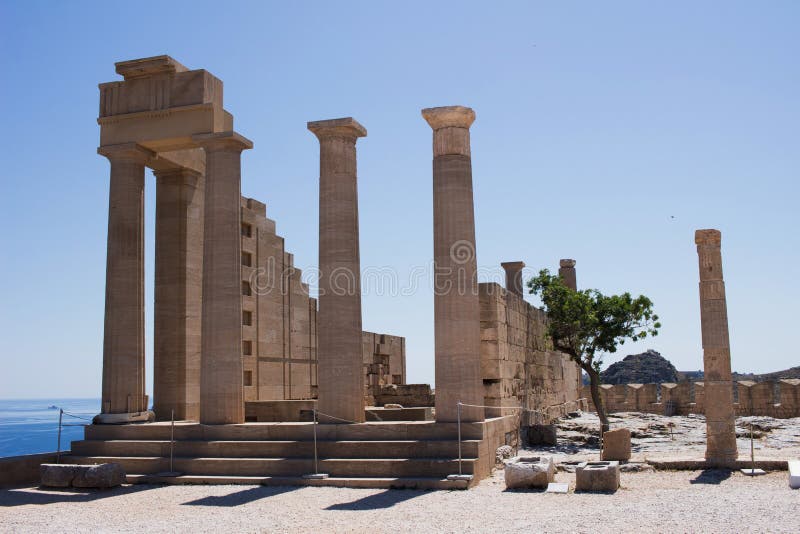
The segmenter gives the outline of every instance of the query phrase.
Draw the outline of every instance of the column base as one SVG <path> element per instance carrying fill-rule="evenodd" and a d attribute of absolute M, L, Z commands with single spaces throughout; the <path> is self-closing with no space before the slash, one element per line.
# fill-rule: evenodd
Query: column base
<path fill-rule="evenodd" d="M 140 423 L 151 422 L 155 421 L 155 412 L 147 410 L 149 411 L 129 413 L 122 413 L 108 414 L 102 413 L 95 416 L 92 421 L 93 424 L 119 424 Z"/>

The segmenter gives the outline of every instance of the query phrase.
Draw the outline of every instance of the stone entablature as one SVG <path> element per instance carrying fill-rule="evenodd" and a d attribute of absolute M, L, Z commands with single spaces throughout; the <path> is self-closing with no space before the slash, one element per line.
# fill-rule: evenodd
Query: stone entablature
<path fill-rule="evenodd" d="M 705 382 L 682 382 L 681 383 L 601 385 L 600 390 L 606 411 L 610 413 L 628 411 L 663 414 L 674 409 L 675 415 L 705 414 Z M 800 379 L 782 379 L 777 381 L 765 381 L 761 382 L 743 381 L 733 382 L 732 394 L 735 401 L 733 405 L 736 416 L 768 416 L 778 418 L 800 417 Z M 594 410 L 588 385 L 583 385 L 582 396 L 588 399 L 590 409 Z"/>

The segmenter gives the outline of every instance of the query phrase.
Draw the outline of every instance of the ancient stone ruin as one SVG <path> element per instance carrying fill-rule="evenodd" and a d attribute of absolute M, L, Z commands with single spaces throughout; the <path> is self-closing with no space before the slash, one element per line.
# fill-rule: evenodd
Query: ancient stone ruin
<path fill-rule="evenodd" d="M 498 445 L 518 446 L 520 426 L 545 423 L 581 406 L 578 368 L 547 340 L 544 313 L 523 301 L 521 262 L 506 263 L 507 285 L 478 284 L 469 130 L 476 112 L 460 105 L 421 110 L 433 131 L 435 362 L 437 387 L 407 383 L 404 337 L 362 331 L 356 142 L 367 130 L 351 117 L 306 123 L 320 143 L 319 300 L 312 298 L 263 203 L 241 196 L 241 154 L 254 143 L 235 131 L 233 117 L 223 106 L 222 82 L 206 70 L 191 70 L 166 55 L 116 63 L 123 80 L 100 84 L 100 153 L 110 160 L 109 226 L 101 412 L 65 460 L 81 464 L 112 461 L 123 466 L 131 482 L 231 483 L 243 482 L 424 487 L 465 487 L 490 472 Z M 145 392 L 144 283 L 144 186 L 147 167 L 156 177 L 154 388 L 153 415 Z M 181 475 L 160 476 L 170 466 Z"/>

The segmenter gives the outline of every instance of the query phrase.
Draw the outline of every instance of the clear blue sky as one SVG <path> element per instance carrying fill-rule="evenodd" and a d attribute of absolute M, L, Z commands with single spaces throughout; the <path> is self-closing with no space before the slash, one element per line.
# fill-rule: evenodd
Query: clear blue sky
<path fill-rule="evenodd" d="M 798 203 L 800 196 L 800 2 L 645 2 L 54 2 L 1 0 L 0 5 L 0 89 L 2 177 L 0 205 L 0 397 L 100 396 L 108 179 L 108 161 L 94 153 L 99 140 L 97 83 L 116 79 L 113 62 L 167 53 L 191 68 L 206 68 L 225 82 L 225 107 L 236 116 L 236 129 L 256 143 L 243 159 L 243 193 L 265 202 L 299 267 L 315 267 L 317 255 L 318 144 L 305 122 L 351 115 L 367 127 L 370 136 L 358 142 L 362 267 L 393 267 L 404 282 L 414 267 L 429 263 L 432 255 L 431 131 L 419 114 L 423 107 L 458 104 L 474 107 L 478 117 L 472 129 L 478 263 L 497 279 L 501 261 L 524 260 L 531 269 L 557 268 L 559 257 L 576 258 L 579 285 L 609 292 L 628 291 L 650 295 L 663 322 L 662 336 L 625 349 L 607 363 L 633 351 L 655 348 L 684 370 L 702 368 L 694 229 L 721 228 L 734 369 L 766 372 L 800 364 L 796 331 L 800 249 Z M 410 296 L 364 296 L 364 329 L 406 336 L 409 380 L 433 381 L 433 297 L 425 284 Z M 154 177 L 147 176 L 148 381 L 152 380 L 152 306 Z"/>

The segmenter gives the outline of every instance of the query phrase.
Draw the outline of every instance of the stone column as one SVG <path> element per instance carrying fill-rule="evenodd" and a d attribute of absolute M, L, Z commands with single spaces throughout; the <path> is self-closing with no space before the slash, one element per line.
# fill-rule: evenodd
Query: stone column
<path fill-rule="evenodd" d="M 727 465 L 736 460 L 738 455 L 736 442 L 728 327 L 725 290 L 723 278 L 721 252 L 721 233 L 717 230 L 696 230 L 695 237 L 699 259 L 701 324 L 704 359 L 704 370 L 705 408 L 707 431 L 706 461 L 713 465 Z"/>
<path fill-rule="evenodd" d="M 100 147 L 98 153 L 108 158 L 111 165 L 110 178 L 103 360 L 103 370 L 101 412 L 105 414 L 117 414 L 141 412 L 147 409 L 145 391 L 144 310 L 144 180 L 145 164 L 154 154 L 135 143 Z"/>
<path fill-rule="evenodd" d="M 177 420 L 198 420 L 200 408 L 200 375 L 203 236 L 204 180 L 200 173 L 184 168 L 156 171 L 155 295 L 154 316 L 154 409 L 157 420 L 169 420 L 173 409 Z"/>
<path fill-rule="evenodd" d="M 574 259 L 560 259 L 559 275 L 563 280 L 565 285 L 577 292 L 577 287 L 576 272 L 575 268 L 576 262 Z M 577 371 L 577 382 L 576 387 L 579 397 L 583 387 L 583 370 L 576 362 L 575 364 Z"/>
<path fill-rule="evenodd" d="M 513 262 L 509 262 L 501 263 L 501 265 L 505 271 L 506 279 L 506 290 L 522 298 L 524 293 L 523 288 L 522 270 L 525 266 L 525 263 L 521 261 L 517 261 Z"/>
<path fill-rule="evenodd" d="M 561 259 L 560 262 L 559 274 L 562 278 L 566 286 L 576 291 L 577 291 L 576 271 L 575 269 L 576 261 L 573 259 Z"/>
<path fill-rule="evenodd" d="M 241 152 L 252 147 L 252 142 L 233 132 L 200 135 L 193 138 L 206 152 L 203 252 L 201 346 L 200 421 L 205 424 L 231 424 L 244 423 L 242 346 L 241 223 Z"/>
<path fill-rule="evenodd" d="M 320 143 L 319 250 L 318 369 L 318 408 L 320 412 L 341 419 L 358 422 L 364 422 L 364 374 L 362 350 L 362 330 L 359 236 L 356 161 L 356 140 L 367 135 L 365 128 L 352 118 L 308 122 L 307 128 L 316 135 Z M 334 423 L 342 421 L 327 419 Z M 319 419 L 326 421 L 323 414 Z"/>
<path fill-rule="evenodd" d="M 458 106 L 423 109 L 421 113 L 433 130 L 434 270 L 435 360 L 436 421 L 441 422 L 457 421 L 457 401 L 474 405 L 485 404 L 480 362 L 480 323 L 476 257 L 474 212 L 469 128 L 476 117 L 472 109 Z M 463 407 L 462 421 L 483 421 L 484 409 Z"/>

